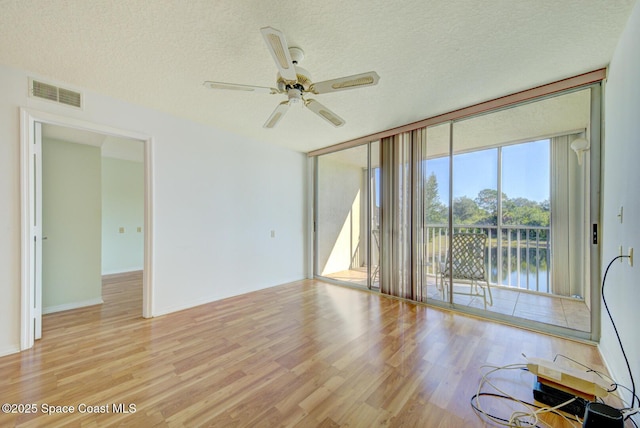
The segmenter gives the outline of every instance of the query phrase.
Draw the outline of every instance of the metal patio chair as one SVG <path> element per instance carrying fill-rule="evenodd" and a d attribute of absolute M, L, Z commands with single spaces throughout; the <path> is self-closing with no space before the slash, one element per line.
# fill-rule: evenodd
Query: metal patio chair
<path fill-rule="evenodd" d="M 443 300 L 447 300 L 446 296 L 450 289 L 456 294 L 467 295 L 481 297 L 484 303 L 484 309 L 493 304 L 491 290 L 486 275 L 485 251 L 487 236 L 482 233 L 457 233 L 452 236 L 451 256 L 451 260 L 447 259 L 444 263 L 440 263 L 439 270 L 439 275 L 441 280 L 439 286 L 443 295 Z M 456 287 L 460 288 L 461 283 L 469 284 L 469 291 L 455 291 Z M 450 279 L 454 282 L 453 287 L 450 287 Z"/>

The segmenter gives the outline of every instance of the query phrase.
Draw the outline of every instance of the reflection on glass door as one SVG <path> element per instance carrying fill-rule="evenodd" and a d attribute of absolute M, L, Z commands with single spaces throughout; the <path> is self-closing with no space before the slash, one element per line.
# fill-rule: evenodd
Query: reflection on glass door
<path fill-rule="evenodd" d="M 315 275 L 363 287 L 376 288 L 380 278 L 379 257 L 380 192 L 379 187 L 379 164 L 374 160 L 380 157 L 370 155 L 379 152 L 379 144 L 372 143 L 316 157 L 316 194 Z"/>
<path fill-rule="evenodd" d="M 369 253 L 370 279 L 369 288 L 376 289 L 380 288 L 381 259 L 380 255 L 381 241 L 381 207 L 382 203 L 381 184 L 380 147 L 380 141 L 376 141 L 370 144 L 370 166 L 368 174 L 370 182 L 369 191 L 369 216 L 370 220 Z"/>
<path fill-rule="evenodd" d="M 589 298 L 590 281 L 588 265 L 589 183 L 588 160 L 581 164 L 571 149 L 571 141 L 587 137 L 590 127 L 590 88 L 503 110 L 453 122 L 452 128 L 450 224 L 438 217 L 442 205 L 443 183 L 450 172 L 443 167 L 450 160 L 437 138 L 427 138 L 423 177 L 424 216 L 423 237 L 424 252 L 423 269 L 426 274 L 426 300 L 444 302 L 473 311 L 485 311 L 504 316 L 585 332 L 591 332 Z M 470 240 L 458 249 L 455 242 L 470 239 L 470 235 L 481 235 L 483 251 L 472 257 Z M 480 269 L 473 265 L 476 258 L 484 266 Z"/>
<path fill-rule="evenodd" d="M 597 106 L 598 90 L 594 85 L 503 109 L 387 136 L 382 141 L 316 156 L 315 259 L 315 276 L 376 289 L 393 296 L 441 305 L 550 331 L 567 333 L 579 337 L 590 337 L 592 322 L 598 318 L 590 312 L 598 285 L 590 273 L 590 265 L 598 263 L 598 248 L 589 244 L 589 224 L 599 217 L 597 208 L 591 206 L 590 192 L 596 191 L 599 171 L 598 156 L 592 158 L 589 151 L 576 155 L 570 146 L 578 137 L 590 140 L 592 153 L 599 151 Z"/>

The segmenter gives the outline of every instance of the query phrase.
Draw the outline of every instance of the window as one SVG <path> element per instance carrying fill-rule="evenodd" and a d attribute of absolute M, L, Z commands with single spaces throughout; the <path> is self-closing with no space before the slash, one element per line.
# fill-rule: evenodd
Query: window
<path fill-rule="evenodd" d="M 590 139 L 592 153 L 599 151 L 599 84 L 585 87 L 466 117 L 455 117 L 455 112 L 444 116 L 453 118 L 446 121 L 425 120 L 430 125 L 396 134 L 384 134 L 381 140 L 336 152 L 316 155 L 316 276 L 372 287 L 395 296 L 442 305 L 531 327 L 582 338 L 597 338 L 598 330 L 591 327 L 598 314 L 591 315 L 591 300 L 598 285 L 591 279 L 590 266 L 598 264 L 598 249 L 589 242 L 590 224 L 598 221 L 598 206 L 591 207 L 591 194 L 598 189 L 599 156 L 592 157 L 587 151 L 581 164 L 571 149 L 571 142 L 577 138 Z M 443 269 L 453 235 L 468 232 L 485 234 L 486 242 L 484 259 L 487 284 L 493 292 L 492 301 L 457 292 L 457 287 L 464 284 L 449 280 L 444 288 Z"/>

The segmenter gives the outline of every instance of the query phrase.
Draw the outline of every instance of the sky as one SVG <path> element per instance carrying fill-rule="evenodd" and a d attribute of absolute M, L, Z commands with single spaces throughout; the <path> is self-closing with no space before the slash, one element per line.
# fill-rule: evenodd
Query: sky
<path fill-rule="evenodd" d="M 534 142 L 502 147 L 502 191 L 510 198 L 521 197 L 538 202 L 549 200 L 550 188 L 550 140 L 541 140 Z M 498 173 L 497 148 L 453 156 L 454 162 L 453 169 L 454 173 L 453 198 L 466 196 L 474 200 L 482 189 L 497 189 L 497 181 Z M 438 190 L 441 202 L 447 204 L 447 200 L 449 180 L 449 157 L 427 160 L 427 174 L 435 173 L 438 180 Z"/>

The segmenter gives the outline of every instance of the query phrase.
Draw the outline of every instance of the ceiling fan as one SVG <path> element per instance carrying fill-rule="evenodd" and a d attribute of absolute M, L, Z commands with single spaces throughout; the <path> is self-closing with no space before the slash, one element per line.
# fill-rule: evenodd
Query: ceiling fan
<path fill-rule="evenodd" d="M 264 128 L 273 128 L 280 120 L 291 106 L 297 105 L 304 106 L 337 128 L 346 122 L 333 112 L 314 99 L 307 98 L 307 94 L 321 94 L 362 87 L 376 85 L 379 79 L 378 74 L 374 71 L 344 77 L 316 83 L 312 82 L 309 72 L 297 64 L 304 58 L 304 51 L 297 47 L 289 47 L 282 32 L 271 27 L 265 27 L 260 30 L 279 71 L 276 81 L 276 87 L 266 87 L 229 83 L 210 81 L 203 82 L 205 86 L 212 89 L 232 90 L 265 93 L 270 94 L 286 94 L 287 99 L 279 104 L 264 124 Z"/>

